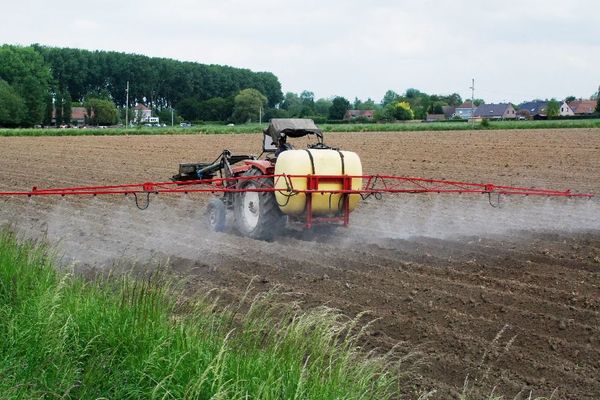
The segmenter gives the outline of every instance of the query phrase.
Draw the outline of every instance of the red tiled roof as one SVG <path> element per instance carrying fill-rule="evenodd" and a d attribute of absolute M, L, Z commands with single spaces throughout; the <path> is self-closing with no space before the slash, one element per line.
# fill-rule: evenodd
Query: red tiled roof
<path fill-rule="evenodd" d="M 352 118 L 360 117 L 364 117 L 371 118 L 374 116 L 374 110 L 347 110 L 346 115 Z"/>
<path fill-rule="evenodd" d="M 143 104 L 139 103 L 134 107 L 134 110 L 151 110 Z"/>
<path fill-rule="evenodd" d="M 74 120 L 85 120 L 85 119 L 87 115 L 87 111 L 85 107 L 73 107 L 72 110 L 71 115 L 71 119 Z"/>
<path fill-rule="evenodd" d="M 568 104 L 571 108 L 575 114 L 592 114 L 595 110 L 597 102 L 593 100 L 576 100 L 569 103 Z"/>
<path fill-rule="evenodd" d="M 475 108 L 477 107 L 473 107 L 472 103 L 469 101 L 465 101 L 464 103 L 457 107 L 455 108 L 459 109 L 457 108 L 464 109 L 468 109 Z"/>

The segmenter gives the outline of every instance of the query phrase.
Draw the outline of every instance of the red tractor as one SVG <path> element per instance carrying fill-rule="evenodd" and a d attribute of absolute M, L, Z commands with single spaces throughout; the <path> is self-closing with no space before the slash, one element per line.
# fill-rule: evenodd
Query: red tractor
<path fill-rule="evenodd" d="M 261 156 L 243 155 L 233 155 L 226 149 L 214 163 L 187 163 L 179 165 L 179 173 L 172 178 L 174 182 L 213 180 L 224 189 L 221 196 L 210 201 L 207 211 L 207 218 L 210 225 L 215 231 L 222 231 L 226 228 L 227 213 L 232 211 L 235 228 L 245 236 L 260 239 L 270 238 L 286 226 L 286 220 L 312 225 L 316 223 L 348 223 L 344 217 L 355 205 L 358 195 L 331 193 L 320 194 L 327 200 L 325 205 L 312 195 L 307 209 L 307 198 L 305 193 L 297 193 L 295 189 L 307 187 L 306 177 L 298 177 L 305 172 L 314 175 L 326 172 L 330 175 L 345 175 L 352 161 L 353 171 L 361 176 L 360 160 L 354 153 L 344 152 L 324 144 L 322 131 L 309 119 L 273 119 L 264 131 L 263 150 Z M 324 178 L 315 184 L 318 189 L 344 189 L 344 178 L 330 178 L 326 183 Z M 303 150 L 296 150 L 287 139 L 308 136 L 315 136 L 315 142 Z M 356 180 L 354 187 L 361 187 L 363 183 Z"/>

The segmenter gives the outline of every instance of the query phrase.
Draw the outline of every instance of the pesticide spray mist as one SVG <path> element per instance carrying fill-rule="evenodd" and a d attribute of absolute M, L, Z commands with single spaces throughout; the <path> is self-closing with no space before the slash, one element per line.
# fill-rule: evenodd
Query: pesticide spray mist
<path fill-rule="evenodd" d="M 24 237 L 47 240 L 58 248 L 65 264 L 77 264 L 110 267 L 122 262 L 141 264 L 153 261 L 180 258 L 204 262 L 218 268 L 224 255 L 238 255 L 246 247 L 260 247 L 268 253 L 270 246 L 279 249 L 288 245 L 286 235 L 277 239 L 278 244 L 259 243 L 232 233 L 213 233 L 203 221 L 205 197 L 162 198 L 154 198 L 148 210 L 140 211 L 132 203 L 132 199 L 47 199 L 5 202 L 0 209 L 0 224 L 9 224 Z M 474 235 L 479 237 L 505 235 L 515 231 L 571 233 L 569 232 L 600 231 L 600 202 L 596 200 L 559 198 L 503 197 L 499 208 L 491 207 L 486 196 L 414 195 L 390 195 L 381 200 L 371 199 L 362 203 L 352 215 L 349 229 L 339 229 L 330 237 L 317 236 L 311 240 L 323 240 L 334 246 L 354 246 L 364 243 L 376 243 L 384 239 L 408 239 L 421 236 L 452 240 Z M 297 247 L 299 243 L 292 240 L 290 245 Z"/>
<path fill-rule="evenodd" d="M 569 198 L 516 197 L 506 196 L 501 198 L 499 205 L 496 197 L 462 195 L 458 196 L 428 194 L 430 195 L 411 195 L 389 196 L 380 201 L 372 199 L 362 204 L 360 210 L 353 215 L 351 231 L 353 235 L 364 235 L 365 239 L 372 238 L 388 238 L 407 239 L 414 236 L 424 236 L 445 239 L 456 239 L 462 236 L 484 236 L 508 234 L 515 231 L 550 232 L 575 232 L 600 230 L 600 204 L 597 200 Z"/>

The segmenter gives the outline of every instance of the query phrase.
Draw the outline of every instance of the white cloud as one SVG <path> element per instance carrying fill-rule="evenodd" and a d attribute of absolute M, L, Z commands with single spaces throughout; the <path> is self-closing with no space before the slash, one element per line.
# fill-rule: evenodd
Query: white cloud
<path fill-rule="evenodd" d="M 518 101 L 535 97 L 589 96 L 600 83 L 600 26 L 595 19 L 600 13 L 600 3 L 590 0 L 545 0 L 486 2 L 466 0 L 436 1 L 376 0 L 369 2 L 355 0 L 297 1 L 256 0 L 252 2 L 237 0 L 207 1 L 178 0 L 168 1 L 151 0 L 127 2 L 108 0 L 101 4 L 59 0 L 51 2 L 27 0 L 4 7 L 0 36 L 5 43 L 40 43 L 49 45 L 123 51 L 209 63 L 272 71 L 279 77 L 285 91 L 312 90 L 319 98 L 334 95 L 380 99 L 387 89 L 402 91 L 411 86 L 428 92 L 469 94 L 470 77 L 476 77 L 479 95 L 489 101 Z"/>

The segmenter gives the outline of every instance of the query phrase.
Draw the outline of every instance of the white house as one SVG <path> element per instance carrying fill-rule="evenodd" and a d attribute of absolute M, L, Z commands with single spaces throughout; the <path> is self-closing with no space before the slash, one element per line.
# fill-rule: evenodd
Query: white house
<path fill-rule="evenodd" d="M 559 111 L 559 115 L 562 116 L 574 116 L 575 114 L 573 110 L 571 108 L 567 103 L 566 101 L 563 101 L 560 107 Z"/>
<path fill-rule="evenodd" d="M 139 122 L 137 123 L 142 123 L 153 122 L 151 121 L 152 115 L 152 110 L 144 105 L 144 104 L 139 103 L 133 108 L 134 116 L 134 121 Z"/>
<path fill-rule="evenodd" d="M 474 111 L 477 107 L 474 107 L 471 102 L 467 101 L 464 102 L 464 103 L 457 107 L 456 108 L 454 113 L 454 117 L 459 117 L 466 120 L 470 119 L 473 115 Z"/>

